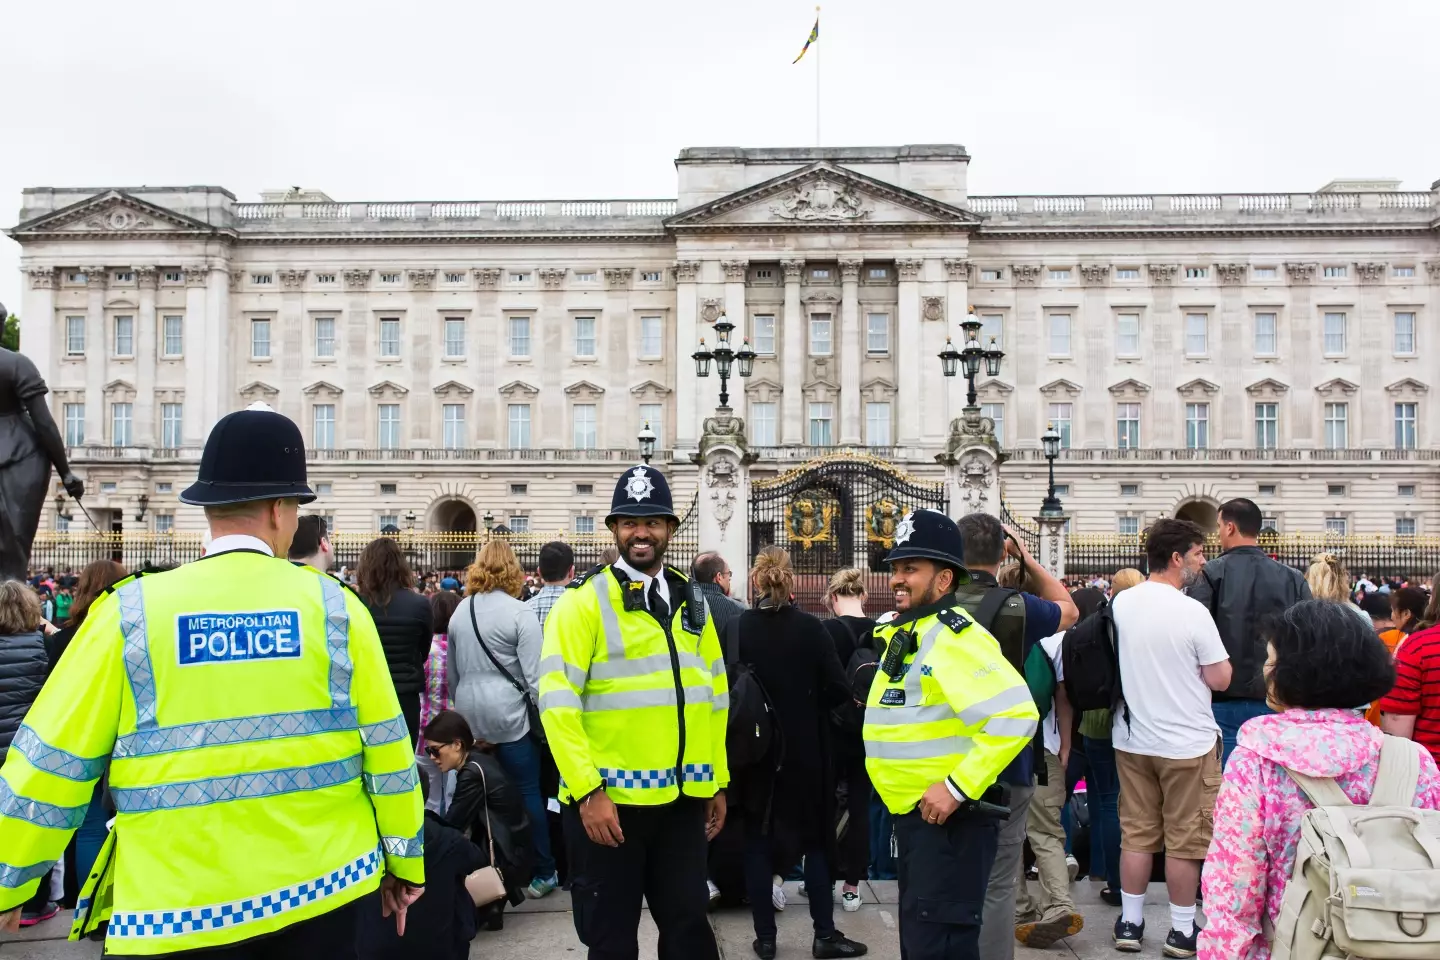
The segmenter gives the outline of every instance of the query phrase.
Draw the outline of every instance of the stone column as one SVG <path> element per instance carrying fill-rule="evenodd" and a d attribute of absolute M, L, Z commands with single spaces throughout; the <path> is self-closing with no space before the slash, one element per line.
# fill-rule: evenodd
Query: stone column
<path fill-rule="evenodd" d="M 676 287 L 676 326 L 675 341 L 671 354 L 675 359 L 676 422 L 675 426 L 676 450 L 692 451 L 698 448 L 700 425 L 698 396 L 700 389 L 691 354 L 697 350 L 699 341 L 698 318 L 698 287 L 700 261 L 682 260 L 674 264 Z"/>
<path fill-rule="evenodd" d="M 1032 356 L 1023 361 L 1018 359 L 1012 368 L 1015 372 L 1015 402 L 1011 407 L 1013 427 L 1008 428 L 1010 446 L 1017 449 L 1036 449 L 1048 422 L 1048 405 L 1038 393 L 1039 382 L 1038 373 L 1048 352 L 1048 331 L 1043 330 L 1038 286 L 1040 266 L 1028 264 L 1015 264 L 1009 269 L 1015 286 L 1014 338 L 1013 351 L 1018 354 L 1027 350 Z"/>
<path fill-rule="evenodd" d="M 625 447 L 638 446 L 637 436 L 641 425 L 635 403 L 626 381 L 632 358 L 638 356 L 636 332 L 637 328 L 636 312 L 630 309 L 629 292 L 634 270 L 630 267 L 605 267 L 602 271 L 607 287 L 599 358 L 596 370 L 598 383 L 611 385 L 599 400 L 602 424 L 599 440 L 602 446 Z M 661 430 L 667 425 L 662 422 L 657 430 L 657 457 L 671 447 Z"/>
<path fill-rule="evenodd" d="M 1156 388 L 1151 395 L 1151 413 L 1147 447 L 1176 448 L 1185 446 L 1183 411 L 1174 388 L 1182 382 L 1178 363 L 1183 362 L 1184 342 L 1183 319 L 1175 312 L 1173 281 L 1178 264 L 1147 264 L 1152 289 L 1153 307 L 1151 318 L 1153 345 L 1151 369 Z M 1146 428 L 1142 423 L 1142 438 L 1146 437 Z"/>
<path fill-rule="evenodd" d="M 239 288 L 225 261 L 212 262 L 205 294 L 204 335 L 201 346 L 204 350 L 204 389 L 199 395 L 203 400 L 200 440 L 202 442 L 218 419 L 238 406 L 232 363 L 226 346 L 231 340 L 230 294 L 233 286 Z M 187 405 L 194 402 L 187 389 Z"/>
<path fill-rule="evenodd" d="M 432 267 L 406 270 L 406 278 L 411 292 L 409 308 L 402 323 L 402 355 L 413 359 L 395 377 L 410 391 L 402 405 L 402 445 L 436 448 L 441 447 L 440 402 L 431 388 L 452 379 L 442 359 L 444 352 L 444 326 L 436 312 L 432 293 L 436 271 Z"/>
<path fill-rule="evenodd" d="M 858 295 L 859 274 L 863 261 L 859 259 L 843 259 L 839 261 L 842 280 L 842 293 L 839 332 L 840 400 L 840 422 L 839 443 L 843 446 L 858 446 L 865 442 L 862 436 L 863 425 L 860 388 L 862 358 L 865 354 L 864 327 L 860 315 Z"/>
<path fill-rule="evenodd" d="M 1001 505 L 998 468 L 1005 458 L 1000 450 L 994 434 L 994 422 L 976 409 L 965 411 L 951 422 L 946 451 L 936 459 L 946 467 L 946 487 L 949 515 L 956 520 L 968 514 L 979 512 L 1001 517 Z"/>
<path fill-rule="evenodd" d="M 922 427 L 921 365 L 921 312 L 919 282 L 923 261 L 918 259 L 897 259 L 895 262 L 898 274 L 898 311 L 896 365 L 897 375 L 897 438 L 899 447 L 914 447 L 919 445 Z"/>
<path fill-rule="evenodd" d="M 746 299 L 746 279 L 748 260 L 733 260 L 720 263 L 725 277 L 724 294 L 724 311 L 729 321 L 736 326 L 732 333 L 733 349 L 738 351 L 745 341 L 749 329 Z M 738 364 L 733 368 L 735 372 L 730 384 L 730 404 L 736 416 L 743 421 L 747 407 L 746 381 L 738 375 Z"/>
<path fill-rule="evenodd" d="M 1358 262 L 1354 265 L 1360 285 L 1357 307 L 1359 316 L 1347 319 L 1347 359 L 1352 370 L 1358 355 L 1360 374 L 1359 405 L 1351 404 L 1351 420 L 1358 414 L 1359 423 L 1350 425 L 1350 446 L 1370 449 L 1394 447 L 1393 399 L 1384 390 L 1384 366 L 1393 349 L 1393 326 L 1387 314 L 1384 283 L 1389 268 L 1387 264 Z"/>
<path fill-rule="evenodd" d="M 748 469 L 751 459 L 746 446 L 744 421 L 721 407 L 716 416 L 705 419 L 698 452 L 693 458 L 698 467 L 699 548 L 703 551 L 719 551 L 733 571 L 748 570 L 748 512 L 750 491 Z"/>
<path fill-rule="evenodd" d="M 1072 336 L 1077 334 L 1081 352 L 1075 354 L 1084 358 L 1080 373 L 1088 389 L 1082 394 L 1080 406 L 1083 412 L 1084 446 L 1101 448 L 1113 445 L 1115 441 L 1112 413 L 1112 395 L 1103 387 L 1102 381 L 1114 351 L 1113 325 L 1107 302 L 1106 288 L 1110 271 L 1109 264 L 1081 264 L 1080 269 L 1085 286 L 1082 309 L 1078 311 Z"/>
<path fill-rule="evenodd" d="M 508 446 L 508 423 L 501 423 L 498 373 L 505 358 L 509 356 L 508 321 L 499 308 L 497 291 L 501 274 L 500 268 L 483 267 L 473 269 L 472 274 L 476 285 L 475 326 L 476 344 L 470 355 L 478 357 L 475 411 L 476 422 L 471 433 L 473 445 L 482 449 Z"/>
<path fill-rule="evenodd" d="M 375 322 L 369 306 L 368 293 L 372 272 L 369 267 L 345 269 L 342 273 L 347 299 L 344 323 L 337 331 L 337 349 L 342 351 L 339 361 L 346 368 L 343 376 L 336 370 L 337 386 L 343 390 L 346 384 L 352 384 L 348 399 L 343 393 L 334 400 L 336 408 L 335 445 L 340 448 L 357 449 L 367 447 L 370 417 L 367 393 L 358 388 L 371 382 L 366 376 L 373 368 L 377 341 Z M 313 428 L 313 414 L 307 410 L 307 423 L 301 426 L 307 437 Z M 531 337 L 538 343 L 539 320 L 537 315 Z"/>
<path fill-rule="evenodd" d="M 104 390 L 107 363 L 113 346 L 106 338 L 105 307 L 105 291 L 109 273 L 105 266 L 93 265 L 82 268 L 87 278 L 87 304 L 85 378 L 85 441 L 91 445 L 108 443 L 105 422 L 106 417 Z"/>
<path fill-rule="evenodd" d="M 32 267 L 27 269 L 29 282 L 23 297 L 19 313 L 21 328 L 21 342 L 24 354 L 30 358 L 52 389 L 58 383 L 58 371 L 56 357 L 65 355 L 65 322 L 57 322 L 55 307 L 55 287 L 57 283 L 57 271 L 52 267 Z M 64 435 L 63 411 L 55 411 L 55 417 Z"/>
<path fill-rule="evenodd" d="M 183 339 L 185 388 L 182 412 L 182 443 L 186 446 L 202 445 L 210 424 L 204 420 L 203 409 L 207 392 L 205 374 L 207 344 L 212 352 L 230 352 L 236 345 L 208 340 L 205 333 L 207 290 L 211 268 L 205 263 L 187 265 L 184 269 L 186 288 L 186 304 L 183 325 Z"/>
<path fill-rule="evenodd" d="M 134 266 L 139 292 L 139 302 L 134 349 L 137 367 L 135 404 L 133 422 L 134 444 L 141 447 L 155 447 L 157 431 L 154 388 L 156 381 L 157 358 L 161 348 L 157 334 L 156 305 L 156 291 L 158 271 L 154 265 Z"/>
<path fill-rule="evenodd" d="M 303 305 L 303 288 L 309 271 L 302 269 L 282 269 L 277 272 L 283 289 L 277 328 L 272 335 L 279 345 L 274 362 L 277 366 L 274 385 L 282 391 L 274 402 L 275 409 L 303 426 L 304 395 L 284 389 L 287 384 L 301 383 L 306 355 L 304 344 L 309 327 Z"/>
<path fill-rule="evenodd" d="M 1286 263 L 1290 286 L 1290 300 L 1288 312 L 1290 331 L 1290 370 L 1307 371 L 1314 369 L 1318 322 L 1312 311 L 1312 295 L 1311 286 L 1317 271 L 1317 263 Z M 1282 418 L 1288 416 L 1290 442 L 1294 447 L 1314 449 L 1323 446 L 1323 431 L 1316 428 L 1314 414 L 1316 405 L 1313 390 L 1299 388 L 1290 393 L 1281 413 Z M 1282 422 L 1281 428 L 1282 436 L 1285 430 Z"/>
<path fill-rule="evenodd" d="M 804 372 L 807 366 L 806 321 L 800 300 L 800 283 L 804 265 L 804 260 L 782 260 L 781 265 L 784 272 L 785 289 L 782 322 L 783 345 L 781 351 L 780 361 L 783 372 L 781 442 L 788 446 L 798 446 L 806 443 L 803 403 Z"/>
<path fill-rule="evenodd" d="M 1229 448 L 1253 446 L 1253 437 L 1247 438 L 1245 432 L 1246 421 L 1245 412 L 1248 397 L 1244 390 L 1247 361 L 1253 350 L 1253 340 L 1246 342 L 1245 306 L 1243 285 L 1249 270 L 1245 263 L 1225 264 L 1215 266 L 1221 284 L 1218 355 L 1221 363 L 1218 370 L 1219 402 L 1211 405 L 1218 408 L 1219 431 L 1212 435 L 1212 446 Z"/>
<path fill-rule="evenodd" d="M 938 357 L 944 348 L 948 326 L 948 305 L 945 297 L 933 294 L 934 284 L 926 288 L 931 293 L 920 297 L 920 341 L 914 379 L 918 380 L 921 400 L 919 421 L 921 444 L 931 448 L 942 446 L 947 442 L 950 419 L 948 415 L 948 386 Z M 922 265 L 920 273 L 921 279 L 934 278 L 939 268 L 938 264 L 928 268 Z M 962 300 L 956 307 L 963 318 L 965 306 Z"/>
<path fill-rule="evenodd" d="M 1065 559 L 1067 535 L 1065 528 L 1071 515 L 1064 513 L 1054 516 L 1039 516 L 1035 517 L 1039 533 L 1039 550 L 1035 559 L 1058 579 L 1065 576 Z"/>

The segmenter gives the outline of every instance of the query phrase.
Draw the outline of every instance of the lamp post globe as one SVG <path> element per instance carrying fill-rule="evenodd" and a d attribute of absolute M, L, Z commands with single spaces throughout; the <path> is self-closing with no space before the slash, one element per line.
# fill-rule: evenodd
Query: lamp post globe
<path fill-rule="evenodd" d="M 1056 494 L 1054 471 L 1054 463 L 1059 454 L 1061 438 L 1053 423 L 1050 423 L 1045 433 L 1041 439 L 1044 455 L 1048 464 L 1048 485 L 1047 494 L 1042 504 L 1041 511 L 1041 516 L 1057 516 L 1063 514 L 1063 507 Z"/>
<path fill-rule="evenodd" d="M 637 437 L 641 458 L 648 465 L 655 453 L 657 437 L 647 420 L 643 425 Z"/>

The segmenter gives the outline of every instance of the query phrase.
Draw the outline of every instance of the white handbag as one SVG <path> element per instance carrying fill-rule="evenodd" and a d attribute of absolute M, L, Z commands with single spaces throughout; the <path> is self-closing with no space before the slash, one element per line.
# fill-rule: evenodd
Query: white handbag
<path fill-rule="evenodd" d="M 471 760 L 482 777 L 482 796 L 484 801 L 485 821 L 490 865 L 481 868 L 469 874 L 465 880 L 465 889 L 477 908 L 505 898 L 507 893 L 502 872 L 496 865 L 495 851 L 488 809 L 488 788 L 482 766 L 477 762 Z"/>

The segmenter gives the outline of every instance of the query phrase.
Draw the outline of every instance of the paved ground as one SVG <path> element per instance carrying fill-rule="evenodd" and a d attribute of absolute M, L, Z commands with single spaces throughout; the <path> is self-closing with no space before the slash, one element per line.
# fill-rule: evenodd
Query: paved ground
<path fill-rule="evenodd" d="M 504 932 L 479 932 L 470 952 L 472 958 L 505 956 L 506 960 L 579 960 L 584 950 L 575 938 L 567 894 L 559 892 L 542 901 L 527 903 L 507 917 Z M 1098 897 L 1099 884 L 1082 881 L 1074 886 L 1078 907 L 1088 922 L 1082 933 L 1043 952 L 1017 947 L 1016 960 L 1091 960 L 1116 957 L 1110 942 L 1110 932 L 1119 910 L 1103 904 Z M 866 903 L 857 914 L 844 914 L 837 905 L 837 924 L 846 935 L 870 945 L 870 956 L 882 960 L 897 960 L 899 954 L 896 925 L 896 891 L 894 882 L 874 882 L 864 891 Z M 66 942 L 69 920 L 64 916 L 23 932 L 19 937 L 0 935 L 0 960 L 93 960 L 102 954 L 99 944 Z M 809 957 L 811 931 L 806 903 L 797 893 L 798 884 L 787 884 L 790 905 L 779 918 L 779 959 L 802 960 Z M 724 960 L 749 960 L 753 933 L 747 910 L 724 910 L 711 915 Z M 1142 957 L 1159 957 L 1169 919 L 1163 883 L 1152 886 L 1146 912 L 1148 937 Z M 655 956 L 655 930 L 646 919 L 641 925 L 641 957 Z"/>

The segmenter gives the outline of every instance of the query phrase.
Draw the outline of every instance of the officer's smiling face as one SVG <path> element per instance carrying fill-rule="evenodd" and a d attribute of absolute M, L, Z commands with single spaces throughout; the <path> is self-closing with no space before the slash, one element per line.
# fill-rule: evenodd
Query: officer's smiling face
<path fill-rule="evenodd" d="M 901 613 L 933 603 L 946 593 L 953 583 L 954 573 L 947 568 L 943 568 L 929 560 L 915 558 L 895 561 L 892 565 L 891 587 L 894 594 L 896 610 Z"/>
<path fill-rule="evenodd" d="M 627 563 L 639 571 L 651 574 L 660 568 L 672 532 L 671 527 L 672 521 L 665 517 L 618 517 L 612 525 L 617 547 Z"/>

